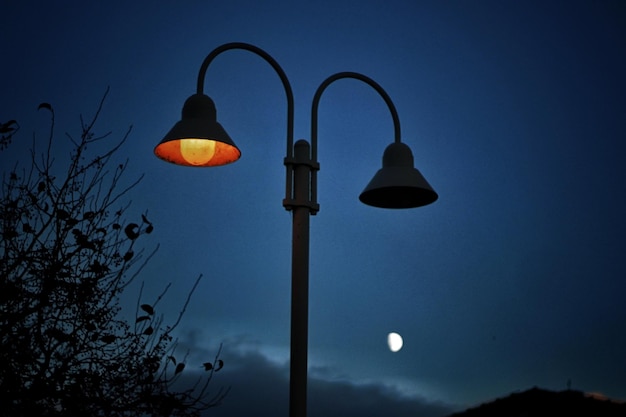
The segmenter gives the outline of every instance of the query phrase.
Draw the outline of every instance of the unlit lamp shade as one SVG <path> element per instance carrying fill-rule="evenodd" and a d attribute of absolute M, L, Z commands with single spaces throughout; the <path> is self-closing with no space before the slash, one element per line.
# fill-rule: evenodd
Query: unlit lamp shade
<path fill-rule="evenodd" d="M 359 197 L 360 201 L 368 205 L 381 208 L 393 208 L 397 209 L 421 207 L 437 201 L 438 195 L 418 170 L 414 166 L 414 162 L 412 152 L 406 144 L 399 142 L 394 142 L 386 148 L 383 157 L 383 166 L 374 176 Z"/>

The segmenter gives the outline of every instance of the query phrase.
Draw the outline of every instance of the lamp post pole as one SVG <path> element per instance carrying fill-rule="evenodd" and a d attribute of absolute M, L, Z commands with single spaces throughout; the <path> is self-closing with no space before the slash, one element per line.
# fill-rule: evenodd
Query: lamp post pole
<path fill-rule="evenodd" d="M 289 417 L 305 417 L 307 401 L 308 331 L 309 255 L 310 207 L 310 185 L 312 168 L 310 162 L 310 144 L 303 140 L 298 140 L 295 145 L 294 154 L 295 158 L 294 173 L 294 204 L 292 208 L 292 251 L 291 314 L 289 404 Z"/>
<path fill-rule="evenodd" d="M 358 198 L 366 204 L 384 208 L 411 208 L 430 204 L 438 198 L 437 194 L 413 165 L 413 157 L 409 147 L 401 142 L 399 120 L 394 105 L 385 91 L 373 80 L 359 73 L 349 72 L 337 73 L 327 78 L 318 88 L 313 99 L 311 129 L 311 144 L 303 139 L 293 142 L 293 125 L 294 113 L 293 94 L 288 80 L 283 70 L 271 56 L 256 46 L 244 43 L 227 43 L 213 50 L 202 63 L 199 74 L 196 93 L 186 100 L 182 113 L 182 118 L 153 150 L 160 159 L 180 165 L 202 167 L 217 166 L 235 162 L 242 154 L 232 140 L 217 121 L 215 105 L 211 99 L 203 93 L 205 76 L 209 65 L 215 57 L 227 50 L 242 49 L 255 53 L 267 61 L 274 69 L 280 78 L 287 97 L 287 148 L 284 163 L 286 167 L 286 188 L 283 206 L 292 213 L 292 252 L 289 417 L 306 417 L 307 411 L 308 323 L 310 216 L 320 210 L 317 201 L 317 173 L 319 166 L 317 159 L 317 110 L 322 93 L 334 81 L 344 78 L 353 78 L 363 81 L 375 89 L 388 105 L 394 124 L 394 143 L 388 146 L 383 156 L 383 165 Z"/>

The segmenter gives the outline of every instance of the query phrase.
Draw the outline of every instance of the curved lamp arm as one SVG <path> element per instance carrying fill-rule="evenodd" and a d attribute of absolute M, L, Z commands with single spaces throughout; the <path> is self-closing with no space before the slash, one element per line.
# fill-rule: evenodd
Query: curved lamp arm
<path fill-rule="evenodd" d="M 263 50 L 253 45 L 240 42 L 232 42 L 220 46 L 216 48 L 207 55 L 202 64 L 199 71 L 197 83 L 197 94 L 203 94 L 205 77 L 208 67 L 215 58 L 220 54 L 226 51 L 234 49 L 240 49 L 255 53 L 269 63 L 279 76 L 285 90 L 287 101 L 287 145 L 285 162 L 286 168 L 286 185 L 285 198 L 290 200 L 292 192 L 293 152 L 294 110 L 294 101 L 292 89 L 285 73 L 276 60 Z"/>
<path fill-rule="evenodd" d="M 317 144 L 318 112 L 319 102 L 322 94 L 328 86 L 339 79 L 348 78 L 356 79 L 364 82 L 374 88 L 384 100 L 390 110 L 394 126 L 394 141 L 397 143 L 401 142 L 400 121 L 396 109 L 390 97 L 382 87 L 376 82 L 370 78 L 362 74 L 354 72 L 340 72 L 329 77 L 321 83 L 316 92 L 313 100 L 311 118 L 311 158 L 314 163 L 317 163 Z M 311 180 L 311 201 L 317 202 L 317 170 L 313 170 Z"/>

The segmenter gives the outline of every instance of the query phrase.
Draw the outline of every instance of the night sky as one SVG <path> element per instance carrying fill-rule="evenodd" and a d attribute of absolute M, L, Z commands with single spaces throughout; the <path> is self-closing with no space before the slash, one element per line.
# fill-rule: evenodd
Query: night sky
<path fill-rule="evenodd" d="M 270 54 L 286 72 L 295 97 L 295 138 L 310 138 L 312 100 L 317 87 L 334 72 L 353 71 L 369 76 L 384 88 L 398 109 L 403 142 L 411 147 L 417 167 L 440 196 L 434 204 L 410 210 L 379 209 L 361 204 L 357 197 L 380 166 L 383 149 L 393 141 L 393 123 L 383 99 L 360 80 L 339 80 L 326 89 L 319 106 L 319 213 L 311 219 L 309 356 L 309 411 L 311 416 L 440 416 L 536 386 L 553 390 L 572 388 L 626 400 L 626 7 L 624 1 L 208 1 L 160 2 L 6 1 L 1 10 L 0 43 L 2 54 L 0 121 L 17 119 L 22 127 L 10 148 L 0 153 L 1 171 L 26 163 L 32 138 L 45 140 L 50 116 L 36 107 L 43 101 L 55 107 L 59 162 L 67 145 L 64 132 L 80 135 L 80 115 L 91 118 L 107 87 L 111 87 L 95 131 L 112 132 L 111 143 L 133 128 L 119 158 L 129 158 L 128 182 L 144 173 L 144 179 L 130 195 L 129 216 L 147 212 L 156 229 L 144 242 L 147 251 L 161 247 L 137 280 L 145 282 L 144 299 L 154 299 L 170 281 L 173 285 L 160 309 L 174 319 L 198 275 L 203 275 L 177 334 L 183 352 L 190 348 L 189 364 L 213 358 L 220 343 L 225 365 L 212 384 L 233 386 L 223 405 L 206 413 L 213 416 L 287 415 L 291 250 L 291 214 L 282 208 L 287 106 L 283 86 L 271 66 L 250 51 L 225 51 L 209 66 L 204 90 L 217 104 L 218 120 L 243 152 L 240 161 L 218 168 L 184 168 L 156 159 L 152 150 L 179 118 L 184 100 L 195 92 L 199 66 L 212 49 L 229 42 L 249 42 Z M 393 330 L 405 338 L 402 350 L 392 354 L 385 339 Z M 134 312 L 138 284 L 124 295 L 129 311 Z"/>

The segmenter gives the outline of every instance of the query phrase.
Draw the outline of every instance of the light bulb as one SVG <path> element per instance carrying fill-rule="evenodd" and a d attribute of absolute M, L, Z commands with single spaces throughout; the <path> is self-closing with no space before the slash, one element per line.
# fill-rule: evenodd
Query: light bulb
<path fill-rule="evenodd" d="M 189 163 L 192 165 L 205 165 L 212 159 L 215 153 L 215 147 L 216 143 L 214 140 L 200 139 L 180 139 L 180 149 L 182 157 Z"/>

